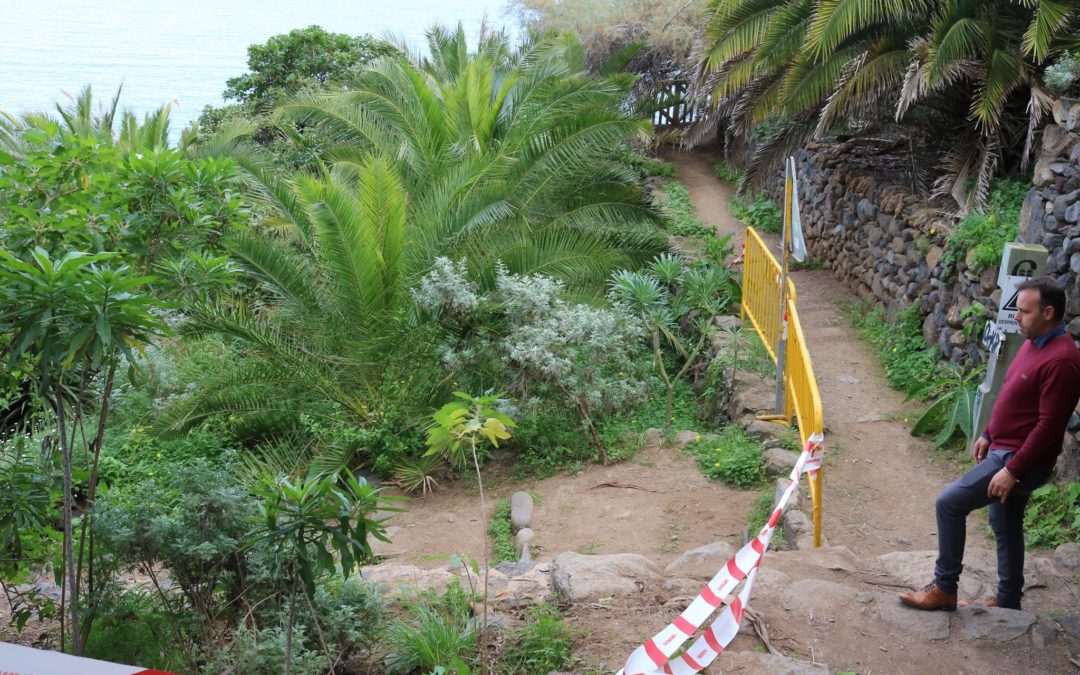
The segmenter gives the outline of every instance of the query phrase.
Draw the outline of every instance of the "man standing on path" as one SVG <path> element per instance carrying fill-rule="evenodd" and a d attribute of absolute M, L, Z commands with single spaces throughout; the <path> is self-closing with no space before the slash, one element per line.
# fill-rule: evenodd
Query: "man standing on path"
<path fill-rule="evenodd" d="M 966 517 L 971 511 L 989 505 L 989 519 L 996 538 L 999 582 L 996 596 L 979 603 L 989 607 L 1020 609 L 1023 586 L 1024 550 L 1024 513 L 1031 492 L 1048 481 L 1062 447 L 1063 435 L 1080 395 L 1080 354 L 1063 323 L 1065 292 L 1049 277 L 1028 280 L 1019 286 L 1016 317 L 1020 332 L 1026 339 L 1009 368 L 986 429 L 971 447 L 976 466 L 941 492 L 936 501 L 939 550 L 933 582 L 921 590 L 899 595 L 902 603 L 919 609 L 952 611 L 971 602 L 956 602 L 966 537 Z"/>

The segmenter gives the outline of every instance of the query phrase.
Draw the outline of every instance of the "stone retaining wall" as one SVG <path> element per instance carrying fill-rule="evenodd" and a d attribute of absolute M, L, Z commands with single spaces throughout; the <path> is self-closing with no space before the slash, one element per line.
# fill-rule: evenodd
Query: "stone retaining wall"
<path fill-rule="evenodd" d="M 926 344 L 936 344 L 946 360 L 961 366 L 985 362 L 987 354 L 976 345 L 984 320 L 996 315 L 1000 298 L 997 267 L 973 272 L 971 254 L 949 266 L 945 257 L 946 237 L 954 222 L 933 208 L 911 188 L 910 181 L 919 174 L 903 141 L 884 139 L 868 143 L 816 142 L 795 155 L 800 181 L 800 208 L 810 255 L 830 266 L 834 275 L 859 296 L 886 309 L 893 316 L 913 305 L 921 320 Z M 1043 244 L 1051 252 L 1047 271 L 1067 287 L 1069 295 L 1066 318 L 1073 339 L 1080 339 L 1080 104 L 1065 101 L 1054 106 L 1055 120 L 1044 132 L 1043 149 L 1034 169 L 1034 186 L 1025 201 L 1021 216 L 1019 241 Z M 1067 455 L 1061 466 L 1068 476 L 1080 476 L 1080 416 L 1066 438 Z M 777 175 L 767 188 L 778 204 L 782 199 L 782 176 Z"/>

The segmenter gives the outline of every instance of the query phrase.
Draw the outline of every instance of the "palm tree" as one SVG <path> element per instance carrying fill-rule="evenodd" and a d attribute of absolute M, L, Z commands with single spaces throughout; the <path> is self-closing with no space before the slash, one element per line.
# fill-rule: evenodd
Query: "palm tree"
<path fill-rule="evenodd" d="M 17 117 L 0 111 L 0 152 L 19 158 L 41 144 L 26 132 L 39 131 L 50 137 L 55 129 L 83 138 L 91 138 L 106 146 L 111 146 L 124 153 L 158 150 L 167 147 L 171 104 L 164 104 L 154 111 L 144 114 L 141 124 L 133 111 L 119 109 L 119 101 L 122 91 L 121 85 L 107 104 L 95 104 L 91 86 L 87 85 L 65 106 L 57 102 L 55 109 L 57 117 L 45 112 L 29 112 Z"/>
<path fill-rule="evenodd" d="M 1018 132 L 1025 140 L 1020 163 L 1028 162 L 1033 139 L 1052 102 L 1039 77 L 1051 57 L 1075 43 L 1080 14 L 1071 3 L 1048 0 L 998 1 L 958 0 L 712 0 L 699 52 L 698 94 L 717 102 L 711 120 L 730 117 L 739 134 L 768 119 L 777 123 L 776 131 L 759 148 L 746 181 L 754 183 L 795 147 L 841 123 L 864 129 L 893 117 L 900 121 L 915 104 L 937 108 L 961 132 L 944 165 L 948 172 L 938 186 L 940 192 L 951 194 L 964 209 L 982 204 L 1005 147 Z M 975 178 L 975 190 L 966 191 L 967 180 Z"/>
<path fill-rule="evenodd" d="M 233 242 L 233 253 L 273 300 L 265 311 L 207 306 L 197 308 L 189 332 L 220 331 L 240 339 L 254 357 L 169 413 L 166 425 L 178 430 L 220 413 L 265 415 L 274 411 L 325 410 L 328 401 L 362 426 L 379 413 L 378 394 L 386 383 L 415 382 L 414 399 L 426 406 L 438 385 L 437 360 L 430 356 L 432 328 L 419 318 L 409 292 L 439 256 L 467 260 L 473 277 L 492 285 L 498 260 L 517 275 L 541 273 L 562 279 L 577 298 L 601 301 L 605 281 L 614 269 L 640 266 L 667 245 L 652 225 L 657 217 L 625 168 L 607 158 L 611 146 L 645 130 L 647 123 L 624 111 L 630 78 L 591 79 L 586 73 L 579 46 L 562 39 L 531 42 L 513 51 L 503 35 L 483 35 L 476 51 L 469 53 L 461 27 L 455 33 L 436 28 L 430 32 L 431 57 L 421 60 L 385 59 L 360 75 L 347 92 L 333 95 L 304 93 L 276 111 L 283 125 L 316 125 L 337 143 L 326 155 L 320 175 L 278 175 L 251 145 L 233 144 L 232 155 L 248 173 L 252 189 L 271 214 L 266 223 L 274 236 L 248 236 Z"/>

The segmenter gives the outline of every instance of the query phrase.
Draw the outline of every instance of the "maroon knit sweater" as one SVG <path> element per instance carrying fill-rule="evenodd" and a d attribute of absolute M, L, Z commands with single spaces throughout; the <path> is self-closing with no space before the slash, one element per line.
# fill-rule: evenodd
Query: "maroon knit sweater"
<path fill-rule="evenodd" d="M 1037 467 L 1052 467 L 1061 451 L 1064 432 L 1080 397 L 1080 353 L 1068 333 L 1049 340 L 1041 349 L 1031 339 L 1024 342 L 1008 370 L 985 432 L 992 449 L 1016 450 L 1016 454 L 1007 462 L 1006 469 L 1021 482 L 1028 470 Z"/>

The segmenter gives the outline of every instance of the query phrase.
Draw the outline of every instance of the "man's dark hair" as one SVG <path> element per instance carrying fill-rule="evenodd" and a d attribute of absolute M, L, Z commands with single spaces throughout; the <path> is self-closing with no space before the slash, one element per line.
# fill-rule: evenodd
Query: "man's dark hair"
<path fill-rule="evenodd" d="M 1066 302 L 1066 295 L 1064 290 L 1053 278 L 1046 276 L 1025 280 L 1017 287 L 1018 291 L 1033 289 L 1039 291 L 1040 297 L 1040 309 L 1050 306 L 1054 309 L 1053 319 L 1063 320 Z"/>

